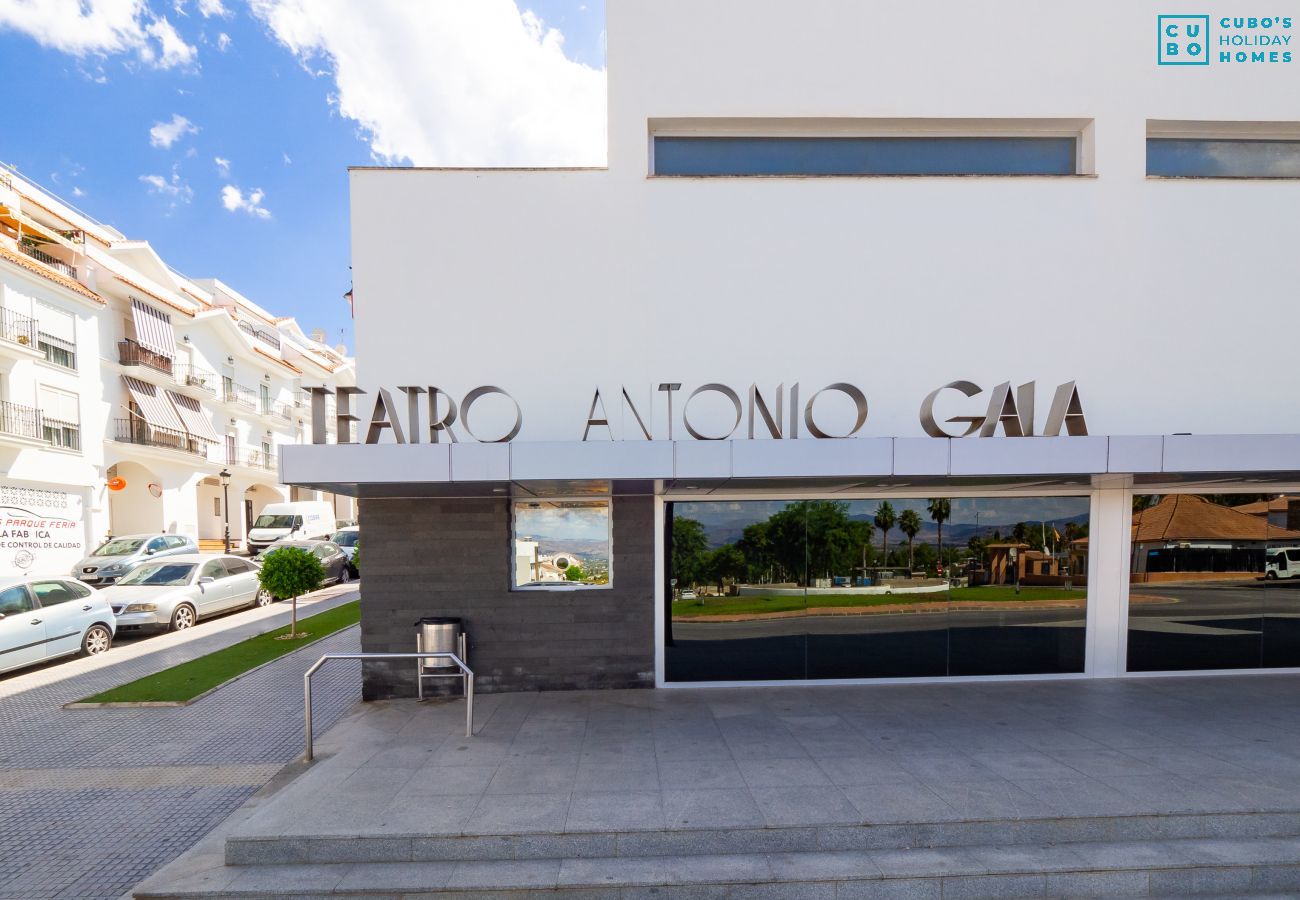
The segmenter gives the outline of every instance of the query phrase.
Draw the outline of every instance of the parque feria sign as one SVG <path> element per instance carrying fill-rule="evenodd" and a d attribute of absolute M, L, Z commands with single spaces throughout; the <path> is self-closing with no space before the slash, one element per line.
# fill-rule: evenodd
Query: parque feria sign
<path fill-rule="evenodd" d="M 401 386 L 374 390 L 368 417 L 359 414 L 367 391 L 356 387 L 310 387 L 313 444 L 327 444 L 328 396 L 337 399 L 333 419 L 339 444 L 378 444 L 386 431 L 397 444 L 467 440 L 490 443 L 514 441 L 523 427 L 523 410 L 517 401 L 500 387 L 486 385 L 473 388 L 458 403 L 452 395 L 434 386 Z M 778 439 L 797 439 L 804 432 L 816 439 L 854 438 L 867 422 L 869 409 L 866 393 L 848 382 L 835 382 L 811 393 L 802 393 L 797 382 L 787 390 L 784 384 L 765 394 L 753 383 L 743 393 L 723 383 L 702 384 L 678 400 L 681 425 L 693 440 L 724 440 L 762 436 Z M 991 437 L 1001 428 L 1006 437 L 1035 436 L 1035 382 L 1027 382 L 1014 388 L 1006 381 L 989 390 L 986 403 L 978 396 L 986 392 L 974 382 L 961 380 L 948 383 L 926 394 L 919 408 L 920 425 L 927 435 L 938 438 Z M 1045 436 L 1087 436 L 1087 425 L 1076 384 L 1072 381 L 1056 386 L 1041 433 Z M 624 386 L 619 398 L 635 423 L 630 436 L 635 440 L 673 439 L 674 397 L 683 391 L 681 383 L 660 383 L 656 390 L 666 396 L 667 432 L 655 435 L 649 423 L 649 409 L 639 409 Z M 483 434 L 471 427 L 471 411 L 478 401 L 493 394 L 504 398 L 513 409 L 513 417 L 499 433 Z M 834 433 L 819 423 L 816 411 L 818 399 L 836 393 L 850 400 L 854 412 L 852 424 Z M 579 439 L 615 439 L 600 389 L 592 395 Z M 735 413 L 721 423 L 714 418 L 706 425 L 691 418 L 692 401 L 712 393 Z M 947 391 L 975 400 L 975 411 L 937 422 L 934 411 L 935 401 Z M 402 404 L 395 395 L 405 395 Z"/>

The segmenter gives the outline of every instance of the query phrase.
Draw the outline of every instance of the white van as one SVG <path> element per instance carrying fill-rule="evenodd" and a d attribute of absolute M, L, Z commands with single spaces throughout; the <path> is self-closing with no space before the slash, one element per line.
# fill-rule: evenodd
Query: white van
<path fill-rule="evenodd" d="M 1300 547 L 1272 548 L 1267 553 L 1266 558 L 1265 577 L 1269 579 L 1283 579 L 1300 577 Z"/>
<path fill-rule="evenodd" d="M 250 553 L 259 553 L 278 540 L 289 538 L 297 540 L 310 539 L 327 539 L 338 529 L 332 504 L 325 501 L 298 501 L 267 504 L 256 518 L 249 532 L 247 544 Z"/>

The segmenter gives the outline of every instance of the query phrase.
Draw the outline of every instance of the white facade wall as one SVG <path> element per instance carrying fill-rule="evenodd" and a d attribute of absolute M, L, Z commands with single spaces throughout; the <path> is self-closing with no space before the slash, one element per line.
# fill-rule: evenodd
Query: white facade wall
<path fill-rule="evenodd" d="M 840 379 L 862 386 L 872 405 L 864 435 L 920 435 L 917 410 L 927 392 L 959 377 L 983 386 L 1038 381 L 1040 420 L 1056 384 L 1076 380 L 1095 434 L 1300 432 L 1300 406 L 1277 402 L 1273 386 L 1297 383 L 1288 352 L 1246 352 L 1269 344 L 1267 323 L 1289 319 L 1300 266 L 1292 247 L 1300 182 L 1162 180 L 1145 177 L 1145 131 L 1149 120 L 1300 121 L 1300 64 L 1183 70 L 1155 65 L 1156 9 L 1114 0 L 1078 7 L 1027 2 L 991 3 L 779 2 L 614 0 L 609 5 L 609 168 L 589 171 L 353 171 L 353 238 L 362 386 L 438 383 L 459 398 L 476 385 L 500 385 L 525 409 L 520 440 L 578 440 L 597 384 L 616 418 L 620 384 L 664 414 L 659 382 L 764 387 L 800 382 L 804 394 Z M 787 120 L 787 128 L 848 129 L 883 119 L 1082 120 L 1092 175 L 1076 177 L 647 178 L 652 122 L 688 118 L 705 134 L 738 117 Z M 981 411 L 978 402 L 944 400 L 940 417 Z M 483 340 L 497 341 L 504 352 L 482 353 Z M 616 436 L 639 437 L 630 419 Z M 1210 15 L 1242 13 L 1211 4 Z"/>

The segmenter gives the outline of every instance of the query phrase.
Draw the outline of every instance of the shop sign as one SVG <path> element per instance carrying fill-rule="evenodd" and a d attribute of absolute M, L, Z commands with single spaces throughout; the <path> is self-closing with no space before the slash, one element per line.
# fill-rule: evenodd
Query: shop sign
<path fill-rule="evenodd" d="M 67 574 L 78 560 L 86 555 L 86 547 L 82 496 L 52 487 L 0 480 L 0 572 L 8 575 L 39 574 Z"/>
<path fill-rule="evenodd" d="M 406 397 L 401 405 L 388 388 L 377 389 L 368 419 L 354 413 L 354 399 L 368 392 L 358 387 L 310 387 L 313 444 L 328 443 L 326 398 L 336 397 L 334 421 L 338 444 L 377 444 L 387 431 L 396 443 L 422 443 L 422 433 L 430 443 L 459 441 L 458 430 L 471 440 L 488 443 L 509 442 L 521 432 L 524 413 L 518 402 L 500 387 L 488 385 L 471 389 L 459 403 L 449 394 L 434 386 L 400 386 L 395 390 Z M 721 383 L 705 383 L 678 399 L 681 425 L 692 440 L 754 439 L 758 434 L 775 439 L 798 439 L 803 431 L 816 440 L 855 437 L 867 423 L 869 412 L 868 396 L 858 387 L 846 382 L 837 382 L 803 395 L 799 384 L 779 385 L 767 395 L 754 383 L 742 391 Z M 939 438 L 992 437 L 1001 429 L 1006 437 L 1035 436 L 1035 382 L 1028 382 L 1013 389 L 1008 381 L 993 387 L 981 412 L 947 418 L 943 425 L 965 425 L 965 431 L 948 431 L 935 420 L 934 401 L 947 390 L 975 399 L 984 391 L 971 381 L 959 380 L 941 386 L 924 397 L 918 415 L 925 434 Z M 1057 386 L 1041 434 L 1045 436 L 1083 436 L 1089 433 L 1075 381 Z M 624 385 L 619 399 L 635 421 L 638 439 L 674 439 L 674 397 L 682 392 L 682 383 L 660 383 L 656 389 L 663 394 L 667 413 L 667 433 L 656 436 L 649 425 L 649 409 L 639 409 Z M 477 433 L 469 417 L 476 401 L 491 395 L 503 396 L 513 408 L 513 417 L 502 433 L 491 435 Z M 837 433 L 819 422 L 816 412 L 818 399 L 836 393 L 850 400 L 854 412 L 852 424 Z M 602 392 L 597 388 L 589 401 L 580 440 L 614 439 Z M 700 423 L 691 417 L 692 402 L 708 393 L 722 398 L 734 413 L 721 422 Z"/>

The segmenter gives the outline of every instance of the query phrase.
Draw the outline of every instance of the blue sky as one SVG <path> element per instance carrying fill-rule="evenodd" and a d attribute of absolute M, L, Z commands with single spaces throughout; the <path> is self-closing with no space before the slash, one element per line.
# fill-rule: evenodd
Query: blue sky
<path fill-rule="evenodd" d="M 370 164 L 481 165 L 582 162 L 595 151 L 596 89 L 603 91 L 604 11 L 600 1 L 546 0 L 517 8 L 512 0 L 368 0 L 92 0 L 39 0 L 34 4 L 0 0 L 0 57 L 9 91 L 0 160 L 130 237 L 149 240 L 167 262 L 190 277 L 218 277 L 277 315 L 294 315 L 305 329 L 324 328 L 331 343 L 353 341 L 344 293 L 350 285 L 346 166 Z M 516 115 L 533 114 L 542 105 L 590 124 L 583 146 L 566 146 L 564 138 L 507 128 Z"/>

